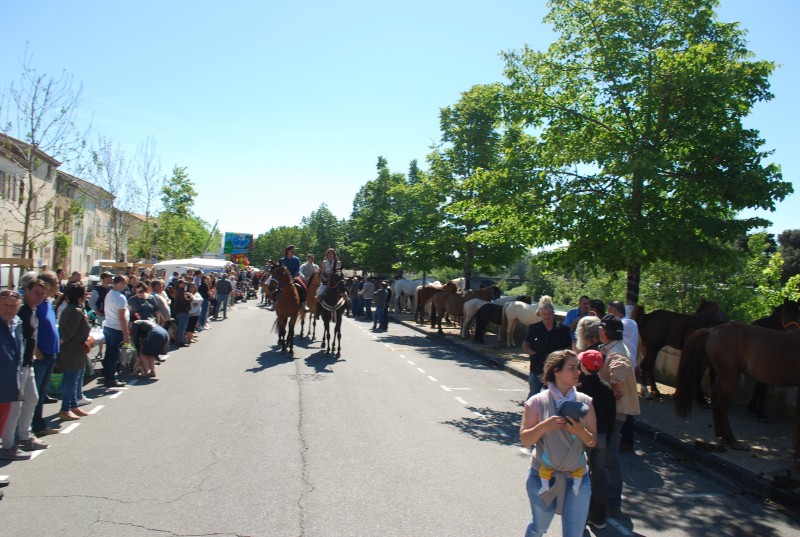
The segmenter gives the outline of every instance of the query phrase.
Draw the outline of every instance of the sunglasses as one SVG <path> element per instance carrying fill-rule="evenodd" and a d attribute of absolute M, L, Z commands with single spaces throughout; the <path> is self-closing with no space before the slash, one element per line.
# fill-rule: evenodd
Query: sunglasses
<path fill-rule="evenodd" d="M 11 297 L 17 299 L 21 298 L 18 292 L 10 290 L 2 290 L 4 291 L 0 291 L 0 297 Z"/>

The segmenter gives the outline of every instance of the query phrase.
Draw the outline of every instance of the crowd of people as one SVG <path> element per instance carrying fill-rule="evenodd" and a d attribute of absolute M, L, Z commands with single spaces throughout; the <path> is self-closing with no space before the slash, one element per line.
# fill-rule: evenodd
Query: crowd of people
<path fill-rule="evenodd" d="M 606 518 L 621 515 L 623 482 L 619 454 L 633 449 L 633 417 L 640 413 L 636 381 L 638 334 L 636 323 L 627 316 L 625 305 L 618 301 L 609 302 L 607 310 L 604 302 L 581 296 L 578 307 L 569 311 L 562 322 L 557 321 L 551 298 L 543 295 L 538 304 L 540 321 L 529 326 L 522 347 L 530 360 L 529 393 L 524 406 L 520 435 L 522 445 L 533 448 L 527 487 L 532 515 L 525 537 L 544 535 L 556 513 L 562 515 L 563 536 L 582 536 L 587 524 L 597 529 L 606 528 Z M 576 404 L 584 411 L 575 413 Z"/>
<path fill-rule="evenodd" d="M 173 273 L 165 282 L 146 271 L 140 275 L 103 273 L 91 292 L 85 288 L 80 273 L 75 272 L 65 281 L 60 271 L 27 272 L 21 276 L 17 290 L 8 289 L 0 291 L 0 381 L 0 432 L 2 436 L 0 460 L 21 461 L 30 459 L 33 451 L 46 449 L 50 446 L 42 438 L 59 432 L 58 423 L 80 420 L 89 414 L 82 408 L 93 403 L 83 392 L 85 373 L 94 373 L 94 361 L 102 361 L 102 384 L 105 389 L 114 389 L 127 385 L 118 377 L 121 350 L 131 353 L 135 357 L 127 366 L 135 377 L 157 379 L 156 365 L 165 361 L 169 354 L 194 343 L 202 332 L 212 328 L 210 320 L 226 320 L 234 298 L 234 281 L 241 284 L 257 277 L 249 270 L 219 274 L 204 274 L 200 271 L 188 270 L 183 274 Z M 60 373 L 60 409 L 52 418 L 45 417 L 44 404 L 59 402 L 50 395 L 54 372 Z M 0 488 L 8 486 L 8 481 L 0 480 Z"/>

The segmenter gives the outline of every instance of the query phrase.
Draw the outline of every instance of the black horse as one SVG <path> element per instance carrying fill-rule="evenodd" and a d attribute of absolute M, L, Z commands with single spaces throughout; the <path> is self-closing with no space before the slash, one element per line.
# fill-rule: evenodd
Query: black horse
<path fill-rule="evenodd" d="M 328 287 L 324 295 L 318 304 L 318 311 L 323 321 L 324 332 L 323 331 L 321 348 L 325 348 L 325 355 L 335 354 L 336 358 L 341 356 L 341 329 L 342 321 L 347 301 L 345 297 L 347 289 L 339 274 L 332 276 L 333 284 Z M 331 335 L 330 324 L 332 321 L 334 325 L 334 330 Z M 331 345 L 331 338 L 333 341 Z"/>

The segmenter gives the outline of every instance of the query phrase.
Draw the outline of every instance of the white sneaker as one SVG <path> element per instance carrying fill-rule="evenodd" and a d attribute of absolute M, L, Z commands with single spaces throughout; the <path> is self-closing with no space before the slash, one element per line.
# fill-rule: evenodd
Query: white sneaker
<path fill-rule="evenodd" d="M 77 401 L 77 405 L 80 406 L 84 406 L 90 404 L 94 400 L 85 396 L 84 397 Z"/>

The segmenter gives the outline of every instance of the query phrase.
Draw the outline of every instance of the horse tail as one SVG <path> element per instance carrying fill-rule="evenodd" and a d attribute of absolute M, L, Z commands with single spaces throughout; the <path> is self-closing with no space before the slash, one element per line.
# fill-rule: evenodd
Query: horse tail
<path fill-rule="evenodd" d="M 700 329 L 691 333 L 683 346 L 677 374 L 676 388 L 676 409 L 678 416 L 685 420 L 691 413 L 692 402 L 694 398 L 695 381 L 696 371 L 706 363 L 706 355 L 705 346 L 709 333 L 709 329 Z"/>

